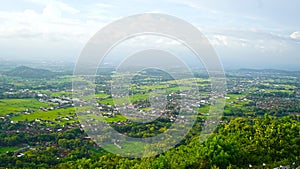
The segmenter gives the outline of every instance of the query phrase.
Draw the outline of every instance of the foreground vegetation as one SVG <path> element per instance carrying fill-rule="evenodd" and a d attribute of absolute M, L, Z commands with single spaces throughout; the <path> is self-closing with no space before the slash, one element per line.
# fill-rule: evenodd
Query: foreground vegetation
<path fill-rule="evenodd" d="M 261 168 L 264 162 L 269 169 L 281 165 L 288 165 L 296 167 L 300 165 L 300 122 L 290 117 L 280 118 L 269 116 L 263 117 L 250 120 L 246 118 L 236 118 L 228 123 L 219 127 L 218 131 L 203 143 L 199 142 L 197 134 L 199 128 L 194 127 L 189 136 L 183 143 L 175 148 L 155 157 L 139 159 L 134 159 L 124 158 L 117 155 L 110 154 L 100 148 L 96 148 L 94 144 L 91 140 L 85 139 L 84 133 L 77 127 L 71 130 L 65 129 L 60 132 L 56 132 L 59 126 L 52 126 L 53 132 L 45 133 L 36 131 L 34 135 L 27 133 L 9 133 L 1 132 L 1 136 L 0 145 L 8 147 L 14 147 L 22 145 L 28 145 L 33 147 L 23 152 L 25 154 L 20 157 L 14 155 L 14 153 L 8 153 L 15 149 L 1 148 L 9 152 L 0 155 L 0 166 L 12 168 L 81 168 L 229 168 L 248 168 L 249 164 L 256 168 Z M 24 124 L 21 123 L 17 125 L 7 125 L 6 128 L 2 126 L 2 130 L 11 131 L 22 128 Z M 43 127 L 36 124 L 36 127 Z"/>

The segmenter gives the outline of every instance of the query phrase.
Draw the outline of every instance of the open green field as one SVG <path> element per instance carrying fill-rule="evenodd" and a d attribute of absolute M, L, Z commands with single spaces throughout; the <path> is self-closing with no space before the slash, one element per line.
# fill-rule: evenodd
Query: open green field
<path fill-rule="evenodd" d="M 21 148 L 19 147 L 0 147 L 0 154 L 8 152 L 13 152 Z"/>
<path fill-rule="evenodd" d="M 41 107 L 46 107 L 50 104 L 46 103 L 40 102 L 34 99 L 4 99 L 0 100 L 0 115 L 4 115 L 12 113 L 16 113 L 24 111 L 26 111 L 26 109 L 29 109 L 35 111 L 39 109 Z"/>
<path fill-rule="evenodd" d="M 112 105 L 119 104 L 121 105 L 123 102 L 124 104 L 124 102 L 123 98 L 118 99 L 120 98 L 113 99 L 111 98 L 108 98 L 104 99 L 98 102 L 102 104 Z M 149 94 L 148 93 L 146 94 L 140 94 L 130 95 L 129 98 L 132 103 L 138 101 L 147 100 L 149 98 Z"/>
<path fill-rule="evenodd" d="M 97 93 L 96 95 L 95 93 L 95 98 L 106 98 L 110 96 L 110 95 L 103 93 Z"/>
<path fill-rule="evenodd" d="M 99 101 L 100 105 L 101 104 L 114 105 L 114 102 L 112 98 L 109 98 Z"/>
<path fill-rule="evenodd" d="M 23 114 L 16 116 L 12 117 L 11 120 L 16 121 L 22 121 L 29 120 L 29 121 L 37 119 L 46 120 L 56 121 L 55 119 L 60 117 L 63 118 L 67 116 L 73 115 L 75 114 L 75 110 L 74 107 L 69 107 L 71 108 L 64 108 L 55 110 L 45 111 L 41 111 L 41 110 L 34 112 L 30 114 Z"/>
<path fill-rule="evenodd" d="M 211 107 L 210 105 L 204 105 L 206 106 L 202 106 L 196 110 L 198 111 L 198 112 L 202 114 L 206 114 L 210 112 L 209 111 Z"/>
<path fill-rule="evenodd" d="M 128 119 L 124 116 L 120 115 L 116 115 L 115 117 L 107 118 L 104 120 L 107 122 L 120 122 L 125 121 Z"/>
<path fill-rule="evenodd" d="M 124 148 L 122 149 L 121 149 L 115 145 L 113 144 L 104 144 L 103 147 L 108 150 L 111 150 L 113 152 L 120 152 L 124 154 L 129 154 L 134 153 L 132 154 L 139 153 L 140 153 L 140 150 L 143 149 L 144 149 L 145 145 L 141 144 L 143 143 L 137 142 L 121 142 L 123 143 L 118 144 Z M 126 150 L 128 151 L 125 151 Z"/>
<path fill-rule="evenodd" d="M 98 116 L 94 114 L 88 114 L 84 116 L 78 116 L 79 121 L 83 121 L 89 119 L 94 119 L 101 122 L 110 122 L 108 123 L 115 122 L 122 122 L 127 120 L 127 118 L 126 117 L 121 115 L 117 115 L 114 117 L 108 117 L 100 116 L 100 115 Z"/>
<path fill-rule="evenodd" d="M 68 97 L 72 97 L 73 95 L 73 93 L 71 92 L 62 91 L 60 92 L 54 92 L 47 90 L 40 90 L 38 91 L 44 94 L 47 94 L 48 96 L 55 97 L 61 97 L 63 96 Z M 97 94 L 89 96 L 87 96 L 83 99 L 89 99 L 93 97 L 98 98 L 105 98 L 109 96 L 108 94 L 102 93 L 97 93 Z"/>

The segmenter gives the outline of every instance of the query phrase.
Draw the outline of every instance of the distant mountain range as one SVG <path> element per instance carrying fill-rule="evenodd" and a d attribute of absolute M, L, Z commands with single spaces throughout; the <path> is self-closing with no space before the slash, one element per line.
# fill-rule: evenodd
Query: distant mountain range
<path fill-rule="evenodd" d="M 279 69 L 254 69 L 244 68 L 240 68 L 242 69 L 235 70 L 225 71 L 229 73 L 231 72 L 242 73 L 246 74 L 245 73 L 255 74 L 259 73 L 257 74 L 279 74 L 289 76 L 287 75 L 292 75 L 298 77 L 300 77 L 300 71 L 281 70 Z"/>
<path fill-rule="evenodd" d="M 300 72 L 298 71 L 292 71 L 286 70 L 272 69 L 255 69 L 243 68 L 236 71 L 243 72 L 270 72 L 275 73 L 273 72 L 277 73 L 281 73 L 294 72 Z"/>
<path fill-rule="evenodd" d="M 25 66 L 20 66 L 7 71 L 0 73 L 7 76 L 11 76 L 27 78 L 52 78 L 57 76 L 66 75 L 72 75 L 73 72 L 71 71 L 59 72 L 54 72 L 49 70 L 38 68 L 33 68 Z M 268 73 L 266 74 L 272 73 L 276 73 L 285 75 L 286 74 L 292 74 L 300 76 L 300 71 L 289 71 L 285 70 L 269 69 L 254 69 L 242 68 L 242 69 L 226 71 L 227 72 L 231 72 L 250 73 Z M 115 69 L 111 68 L 107 68 L 105 69 L 100 69 L 99 68 L 98 73 L 105 71 L 104 72 L 110 73 Z"/>
<path fill-rule="evenodd" d="M 62 73 L 57 72 L 53 72 L 49 70 L 43 69 L 32 68 L 25 66 L 20 66 L 11 70 L 3 72 L 2 74 L 9 76 L 13 76 L 27 78 L 52 78 L 59 75 L 62 75 Z"/>

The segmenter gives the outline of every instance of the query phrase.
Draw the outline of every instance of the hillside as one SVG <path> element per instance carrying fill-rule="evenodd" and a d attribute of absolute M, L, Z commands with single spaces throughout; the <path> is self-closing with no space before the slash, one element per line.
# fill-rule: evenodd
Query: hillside
<path fill-rule="evenodd" d="M 43 69 L 40 69 L 32 68 L 24 66 L 19 66 L 21 67 L 17 67 L 9 71 L 3 72 L 2 74 L 9 76 L 13 76 L 27 78 L 51 78 L 56 76 L 60 74 L 58 73 Z"/>

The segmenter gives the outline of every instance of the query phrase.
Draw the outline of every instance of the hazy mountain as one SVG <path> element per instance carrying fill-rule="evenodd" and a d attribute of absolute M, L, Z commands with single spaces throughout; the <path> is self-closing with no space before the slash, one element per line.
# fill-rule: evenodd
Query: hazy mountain
<path fill-rule="evenodd" d="M 31 68 L 26 66 L 20 66 L 10 70 L 2 73 L 5 75 L 10 76 L 14 76 L 26 78 L 51 78 L 56 76 L 60 74 L 61 73 L 54 72 L 44 69 Z"/>

